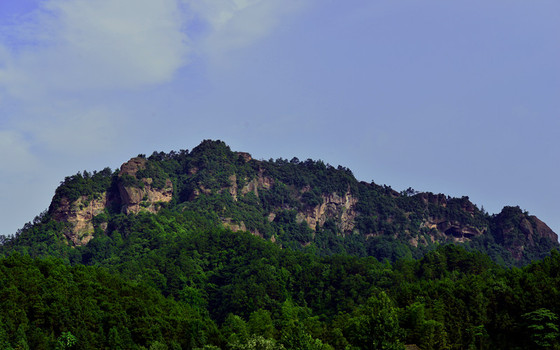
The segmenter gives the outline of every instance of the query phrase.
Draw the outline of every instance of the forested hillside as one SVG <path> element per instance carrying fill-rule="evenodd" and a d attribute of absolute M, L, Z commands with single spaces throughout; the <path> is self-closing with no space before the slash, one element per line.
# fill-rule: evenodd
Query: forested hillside
<path fill-rule="evenodd" d="M 499 215 L 489 215 L 465 198 L 451 198 L 442 194 L 418 193 L 411 189 L 398 193 L 388 186 L 356 181 L 350 170 L 311 160 L 255 160 L 247 153 L 233 152 L 222 141 L 205 141 L 193 150 L 134 157 L 118 170 L 86 171 L 66 178 L 57 189 L 50 207 L 12 237 L 2 237 L 0 268 L 0 349 L 404 349 L 405 344 L 414 344 L 421 349 L 558 349 L 560 300 L 560 258 L 557 237 L 542 221 L 516 207 L 506 207 Z"/>

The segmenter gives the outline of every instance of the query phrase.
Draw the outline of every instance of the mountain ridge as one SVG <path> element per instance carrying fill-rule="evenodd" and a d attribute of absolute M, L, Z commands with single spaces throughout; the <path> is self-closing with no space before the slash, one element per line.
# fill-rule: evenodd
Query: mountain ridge
<path fill-rule="evenodd" d="M 344 252 L 394 260 L 408 256 L 417 257 L 439 244 L 453 243 L 466 245 L 489 254 L 494 260 L 512 264 L 524 264 L 547 255 L 550 250 L 558 247 L 558 236 L 544 222 L 517 207 L 505 207 L 499 214 L 489 215 L 472 203 L 468 197 L 456 198 L 429 192 L 417 192 L 411 189 L 399 193 L 386 185 L 358 181 L 349 169 L 340 166 L 336 168 L 321 161 L 292 159 L 256 160 L 248 152 L 234 152 L 222 141 L 205 140 L 191 151 L 154 152 L 149 158 L 144 155 L 132 158 L 114 172 L 107 168 L 99 172 L 78 174 L 66 178 L 56 191 L 47 213 L 56 221 L 64 225 L 64 236 L 69 244 L 77 246 L 86 244 L 97 234 L 107 234 L 110 229 L 112 218 L 118 215 L 132 215 L 144 212 L 155 214 L 163 209 L 184 210 L 199 210 L 203 208 L 213 216 L 215 222 L 235 231 L 242 230 L 295 249 L 312 245 L 325 254 Z"/>

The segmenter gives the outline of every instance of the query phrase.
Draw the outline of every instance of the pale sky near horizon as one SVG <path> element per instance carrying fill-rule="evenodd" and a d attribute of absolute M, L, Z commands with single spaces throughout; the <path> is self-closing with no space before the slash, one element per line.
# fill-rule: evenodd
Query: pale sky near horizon
<path fill-rule="evenodd" d="M 64 177 L 85 170 L 114 169 L 137 154 L 195 148 L 204 139 L 222 139 L 235 151 L 249 151 L 256 159 L 283 158 L 317 159 L 350 168 L 359 180 L 389 185 L 398 191 L 408 188 L 467 197 L 493 214 L 506 205 L 518 205 L 544 221 L 560 235 L 560 4 L 557 0 L 357 1 L 308 0 L 0 0 L 0 220 L 0 234 L 10 235 L 48 207 L 55 190 Z"/>

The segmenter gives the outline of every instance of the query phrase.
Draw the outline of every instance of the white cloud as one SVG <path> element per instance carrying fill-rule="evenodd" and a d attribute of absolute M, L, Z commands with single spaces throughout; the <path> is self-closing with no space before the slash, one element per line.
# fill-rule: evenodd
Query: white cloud
<path fill-rule="evenodd" d="M 210 30 L 202 45 L 202 51 L 211 55 L 218 55 L 223 54 L 230 50 L 245 47 L 266 36 L 284 20 L 286 15 L 294 13 L 306 6 L 306 2 L 293 0 L 186 0 L 190 7 L 197 15 L 203 21 L 209 24 Z"/>
<path fill-rule="evenodd" d="M 59 103 L 49 109 L 43 110 L 44 119 L 21 122 L 18 126 L 22 129 L 34 135 L 34 139 L 40 144 L 47 145 L 50 151 L 60 154 L 76 156 L 82 154 L 90 154 L 109 151 L 116 146 L 118 139 L 118 132 L 122 118 L 114 109 L 104 107 L 99 104 L 87 106 L 82 106 L 70 103 Z"/>
<path fill-rule="evenodd" d="M 116 126 L 124 120 L 123 113 L 119 113 L 121 102 L 113 98 L 113 94 L 140 90 L 165 83 L 173 79 L 179 69 L 186 64 L 190 49 L 184 29 L 186 16 L 178 0 L 95 0 L 46 0 L 34 11 L 15 21 L 0 25 L 0 106 L 6 111 L 2 127 L 11 129 L 13 134 L 25 135 L 30 142 L 40 145 L 38 149 L 73 154 L 89 152 L 102 146 L 106 148 L 115 144 L 118 132 Z"/>
<path fill-rule="evenodd" d="M 3 165 L 0 168 L 0 174 L 2 177 L 31 170 L 36 161 L 30 150 L 30 145 L 20 133 L 9 130 L 0 130 L 0 163 Z"/>
<path fill-rule="evenodd" d="M 27 21 L 3 29 L 5 41 L 4 45 L 11 55 L 8 59 L 2 54 L 4 67 L 0 66 L 4 78 L 0 83 L 7 86 L 16 96 L 25 96 L 30 86 L 51 92 L 55 90 L 134 88 L 168 81 L 179 68 L 185 64 L 189 49 L 186 36 L 183 31 L 184 19 L 176 0 L 96 0 L 50 0 L 39 10 L 27 17 Z"/>
<path fill-rule="evenodd" d="M 4 87 L 10 95 L 25 99 L 38 94 L 74 91 L 134 89 L 170 81 L 181 67 L 185 65 L 195 46 L 202 56 L 222 54 L 229 50 L 247 46 L 267 35 L 283 21 L 284 16 L 304 7 L 303 2 L 294 0 L 98 0 L 45 0 L 41 7 L 17 21 L 0 26 L 0 87 Z M 193 20 L 204 23 L 208 30 L 203 33 L 192 33 L 196 40 L 190 41 L 185 30 Z"/>
<path fill-rule="evenodd" d="M 262 0 L 194 0 L 192 1 L 187 1 L 195 12 L 197 12 L 200 17 L 208 22 L 214 30 L 220 30 L 240 11 L 244 10 L 245 8 L 259 4 Z"/>

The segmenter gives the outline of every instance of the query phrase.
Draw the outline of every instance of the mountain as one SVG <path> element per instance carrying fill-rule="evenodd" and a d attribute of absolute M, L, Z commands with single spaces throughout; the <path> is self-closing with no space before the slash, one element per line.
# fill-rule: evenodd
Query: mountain
<path fill-rule="evenodd" d="M 204 141 L 193 150 L 137 156 L 123 164 L 120 169 L 80 173 L 65 178 L 55 192 L 51 206 L 11 237 L 0 237 L 0 349 L 177 349 L 213 350 L 268 349 L 350 350 L 367 349 L 558 349 L 560 305 L 560 257 L 556 235 L 542 221 L 516 207 L 506 207 L 498 215 L 489 215 L 465 198 L 451 198 L 442 194 L 418 193 L 411 189 L 399 193 L 386 186 L 357 181 L 348 169 L 310 160 L 255 160 L 247 153 L 231 151 L 222 141 Z"/>
<path fill-rule="evenodd" d="M 41 221 L 60 228 L 57 239 L 71 246 L 83 246 L 96 236 L 109 234 L 118 228 L 117 222 L 123 217 L 143 213 L 157 213 L 163 210 L 194 211 L 206 217 L 215 224 L 224 226 L 234 231 L 242 230 L 292 249 L 312 249 L 320 254 L 344 253 L 394 261 L 400 258 L 419 257 L 438 245 L 453 243 L 486 253 L 497 262 L 507 265 L 521 265 L 548 255 L 551 249 L 558 248 L 558 236 L 545 223 L 517 207 L 505 207 L 498 215 L 489 215 L 471 202 L 468 197 L 452 198 L 443 194 L 419 193 L 410 188 L 399 193 L 388 186 L 357 181 L 349 169 L 340 166 L 334 167 L 321 161 L 292 159 L 254 160 L 249 153 L 232 151 L 223 141 L 205 140 L 190 152 L 185 150 L 167 153 L 155 152 L 149 157 L 140 155 L 124 163 L 118 171 L 85 172 L 66 177 L 56 191 L 51 204 Z"/>

